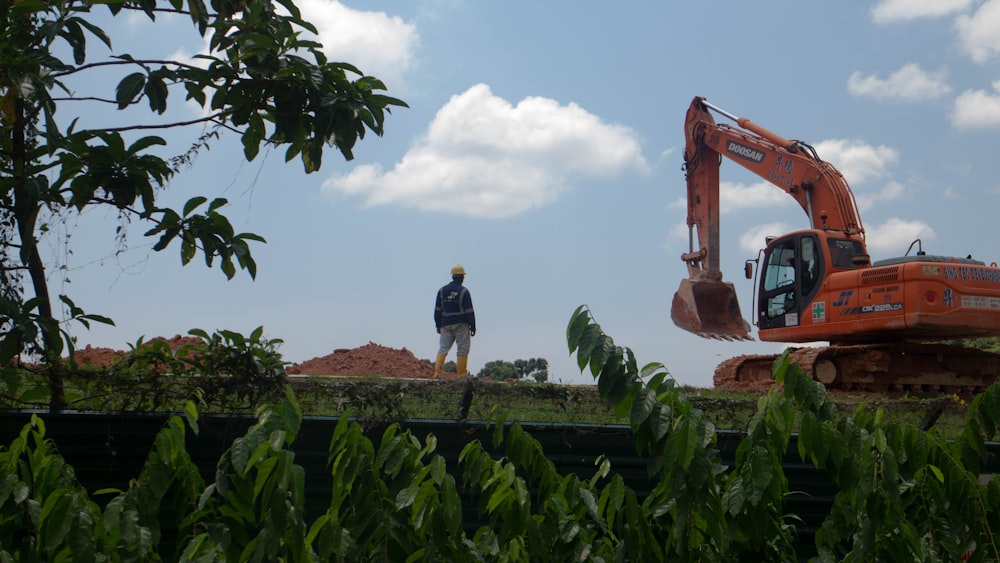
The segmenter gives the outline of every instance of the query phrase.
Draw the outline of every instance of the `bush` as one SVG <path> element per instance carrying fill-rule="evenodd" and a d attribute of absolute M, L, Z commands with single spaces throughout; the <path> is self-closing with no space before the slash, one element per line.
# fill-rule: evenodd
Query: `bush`
<path fill-rule="evenodd" d="M 433 434 L 421 440 L 392 423 L 375 446 L 358 424 L 341 417 L 330 442 L 329 475 L 334 481 L 328 509 L 311 523 L 304 520 L 304 472 L 289 449 L 301 425 L 301 410 L 289 389 L 277 404 L 261 410 L 257 422 L 221 456 L 213 483 L 204 484 L 185 450 L 186 430 L 197 431 L 197 412 L 192 402 L 161 431 L 139 477 L 101 509 L 78 483 L 46 436 L 43 420 L 36 415 L 7 450 L 0 450 L 0 560 L 97 560 L 160 560 L 160 507 L 168 499 L 179 507 L 177 558 L 188 560 L 382 561 L 423 560 L 476 561 L 785 561 L 798 559 L 794 537 L 798 518 L 784 509 L 789 487 L 783 467 L 793 431 L 798 431 L 798 459 L 826 472 L 838 487 L 831 510 L 816 534 L 816 551 L 822 561 L 1000 560 L 993 530 L 1000 529 L 1000 480 L 979 481 L 987 444 L 1000 429 L 1000 382 L 972 400 L 962 437 L 954 441 L 863 409 L 845 416 L 835 411 L 822 386 L 785 357 L 774 365 L 776 387 L 760 399 L 730 467 L 722 466 L 714 426 L 695 408 L 660 363 L 639 365 L 630 349 L 616 346 L 582 306 L 572 316 L 566 336 L 581 369 L 589 368 L 608 407 L 628 416 L 637 451 L 648 460 L 649 492 L 642 500 L 602 458 L 591 478 L 560 474 L 537 441 L 518 425 L 495 424 L 492 449 L 475 440 L 464 446 L 453 471 L 438 453 Z M 473 509 L 478 528 L 465 530 L 462 517 Z M 462 507 L 460 489 L 477 502 L 475 507 Z"/>

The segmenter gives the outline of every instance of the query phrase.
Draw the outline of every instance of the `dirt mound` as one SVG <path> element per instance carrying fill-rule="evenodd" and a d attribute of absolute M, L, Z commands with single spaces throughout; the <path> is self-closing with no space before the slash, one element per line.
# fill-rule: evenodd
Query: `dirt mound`
<path fill-rule="evenodd" d="M 434 369 L 433 365 L 418 359 L 406 348 L 396 349 L 369 342 L 369 344 L 353 349 L 337 349 L 331 354 L 288 366 L 287 374 L 327 376 L 357 376 L 372 375 L 405 378 L 432 378 Z M 86 347 L 75 351 L 75 358 L 80 366 L 108 367 L 127 355 L 128 351 L 87 345 Z M 202 338 L 176 335 L 171 338 L 158 337 L 154 339 L 167 342 L 171 349 L 176 350 L 185 345 L 203 343 Z M 455 378 L 457 374 L 445 372 L 442 377 Z"/>
<path fill-rule="evenodd" d="M 94 347 L 88 345 L 84 348 L 75 350 L 74 355 L 76 361 L 80 366 L 103 367 L 109 367 L 127 354 L 125 350 L 118 350 L 110 348 L 98 347 Z M 165 341 L 172 350 L 176 350 L 185 345 L 198 344 L 205 342 L 199 337 L 176 335 L 171 338 L 158 337 L 153 339 L 155 341 Z"/>
<path fill-rule="evenodd" d="M 430 364 L 418 359 L 406 348 L 396 349 L 369 342 L 369 344 L 353 349 L 338 349 L 329 355 L 308 360 L 300 364 L 294 364 L 287 369 L 288 374 L 350 376 L 374 375 L 407 378 L 433 378 L 434 367 Z M 446 373 L 443 377 L 458 377 L 454 373 Z"/>

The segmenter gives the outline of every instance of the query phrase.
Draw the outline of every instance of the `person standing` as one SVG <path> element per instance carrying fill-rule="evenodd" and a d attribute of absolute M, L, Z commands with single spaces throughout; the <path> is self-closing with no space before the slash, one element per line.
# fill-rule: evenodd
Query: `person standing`
<path fill-rule="evenodd" d="M 471 338 L 476 332 L 476 321 L 470 292 L 463 284 L 466 273 L 462 265 L 455 265 L 451 270 L 452 281 L 439 289 L 437 293 L 434 314 L 435 325 L 439 335 L 439 348 L 435 364 L 434 377 L 439 377 L 446 357 L 453 344 L 457 344 L 457 373 L 461 376 L 468 375 L 467 367 L 468 357 L 471 345 Z"/>

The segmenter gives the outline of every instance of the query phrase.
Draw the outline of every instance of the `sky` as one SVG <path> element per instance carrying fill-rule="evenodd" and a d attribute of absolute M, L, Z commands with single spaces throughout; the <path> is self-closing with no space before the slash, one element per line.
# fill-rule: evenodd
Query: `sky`
<path fill-rule="evenodd" d="M 660 361 L 680 384 L 710 388 L 716 364 L 739 354 L 779 352 L 782 343 L 705 341 L 672 325 L 669 304 L 687 269 L 679 256 L 688 250 L 683 166 L 683 120 L 695 95 L 784 136 L 806 142 L 842 171 L 856 195 L 873 260 L 903 255 L 918 238 L 927 254 L 971 256 L 990 263 L 1000 258 L 994 233 L 1000 202 L 996 150 L 1000 129 L 1000 0 L 775 1 L 661 2 L 411 0 L 406 2 L 299 0 L 304 18 L 314 23 L 330 60 L 346 60 L 387 83 L 387 93 L 408 102 L 387 117 L 384 137 L 368 135 L 349 163 L 331 149 L 320 172 L 305 174 L 297 161 L 286 163 L 280 148 L 245 163 L 235 134 L 216 141 L 161 193 L 162 203 L 177 205 L 196 195 L 228 198 L 226 213 L 238 231 L 259 233 L 268 243 L 254 247 L 258 277 L 240 273 L 231 281 L 198 259 L 182 268 L 177 247 L 155 253 L 140 224 L 128 224 L 125 242 L 116 241 L 117 215 L 97 209 L 69 219 L 47 250 L 50 262 L 61 266 L 49 282 L 85 310 L 113 318 L 116 326 L 67 327 L 80 346 L 126 347 L 140 337 L 173 336 L 195 328 L 249 333 L 261 325 L 289 363 L 374 343 L 433 359 L 437 351 L 432 301 L 455 263 L 464 265 L 478 320 L 468 365 L 475 374 L 489 361 L 546 358 L 553 383 L 593 384 L 568 351 L 565 328 L 574 309 L 583 304 L 616 344 L 632 349 L 640 364 Z M 750 319 L 754 288 L 743 276 L 744 261 L 755 258 L 766 237 L 809 226 L 804 213 L 787 194 L 728 161 L 722 163 L 722 271 L 735 284 L 744 316 Z M 181 19 L 124 17 L 105 21 L 116 53 L 187 58 L 206 47 Z M 118 118 L 98 112 L 81 114 L 86 126 L 114 125 Z M 168 138 L 177 155 L 199 131 Z M 169 117 L 197 115 L 176 96 Z M 109 93 L 118 80 L 78 85 Z"/>

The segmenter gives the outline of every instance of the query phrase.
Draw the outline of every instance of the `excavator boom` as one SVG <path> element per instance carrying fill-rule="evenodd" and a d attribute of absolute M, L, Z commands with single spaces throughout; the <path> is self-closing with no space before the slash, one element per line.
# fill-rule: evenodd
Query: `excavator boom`
<path fill-rule="evenodd" d="M 708 184 L 718 186 L 718 169 L 724 156 L 786 192 L 795 199 L 807 215 L 811 228 L 839 231 L 847 235 L 863 235 L 864 231 L 853 193 L 840 172 L 832 165 L 822 160 L 811 146 L 801 141 L 788 140 L 743 117 L 737 117 L 707 102 L 704 98 L 696 97 L 687 111 L 685 123 L 685 166 L 688 182 L 689 210 L 688 224 L 701 222 L 704 217 L 718 212 L 709 208 L 718 205 L 718 199 L 699 200 Z M 708 109 L 713 110 L 735 121 L 739 127 L 716 123 Z"/>

